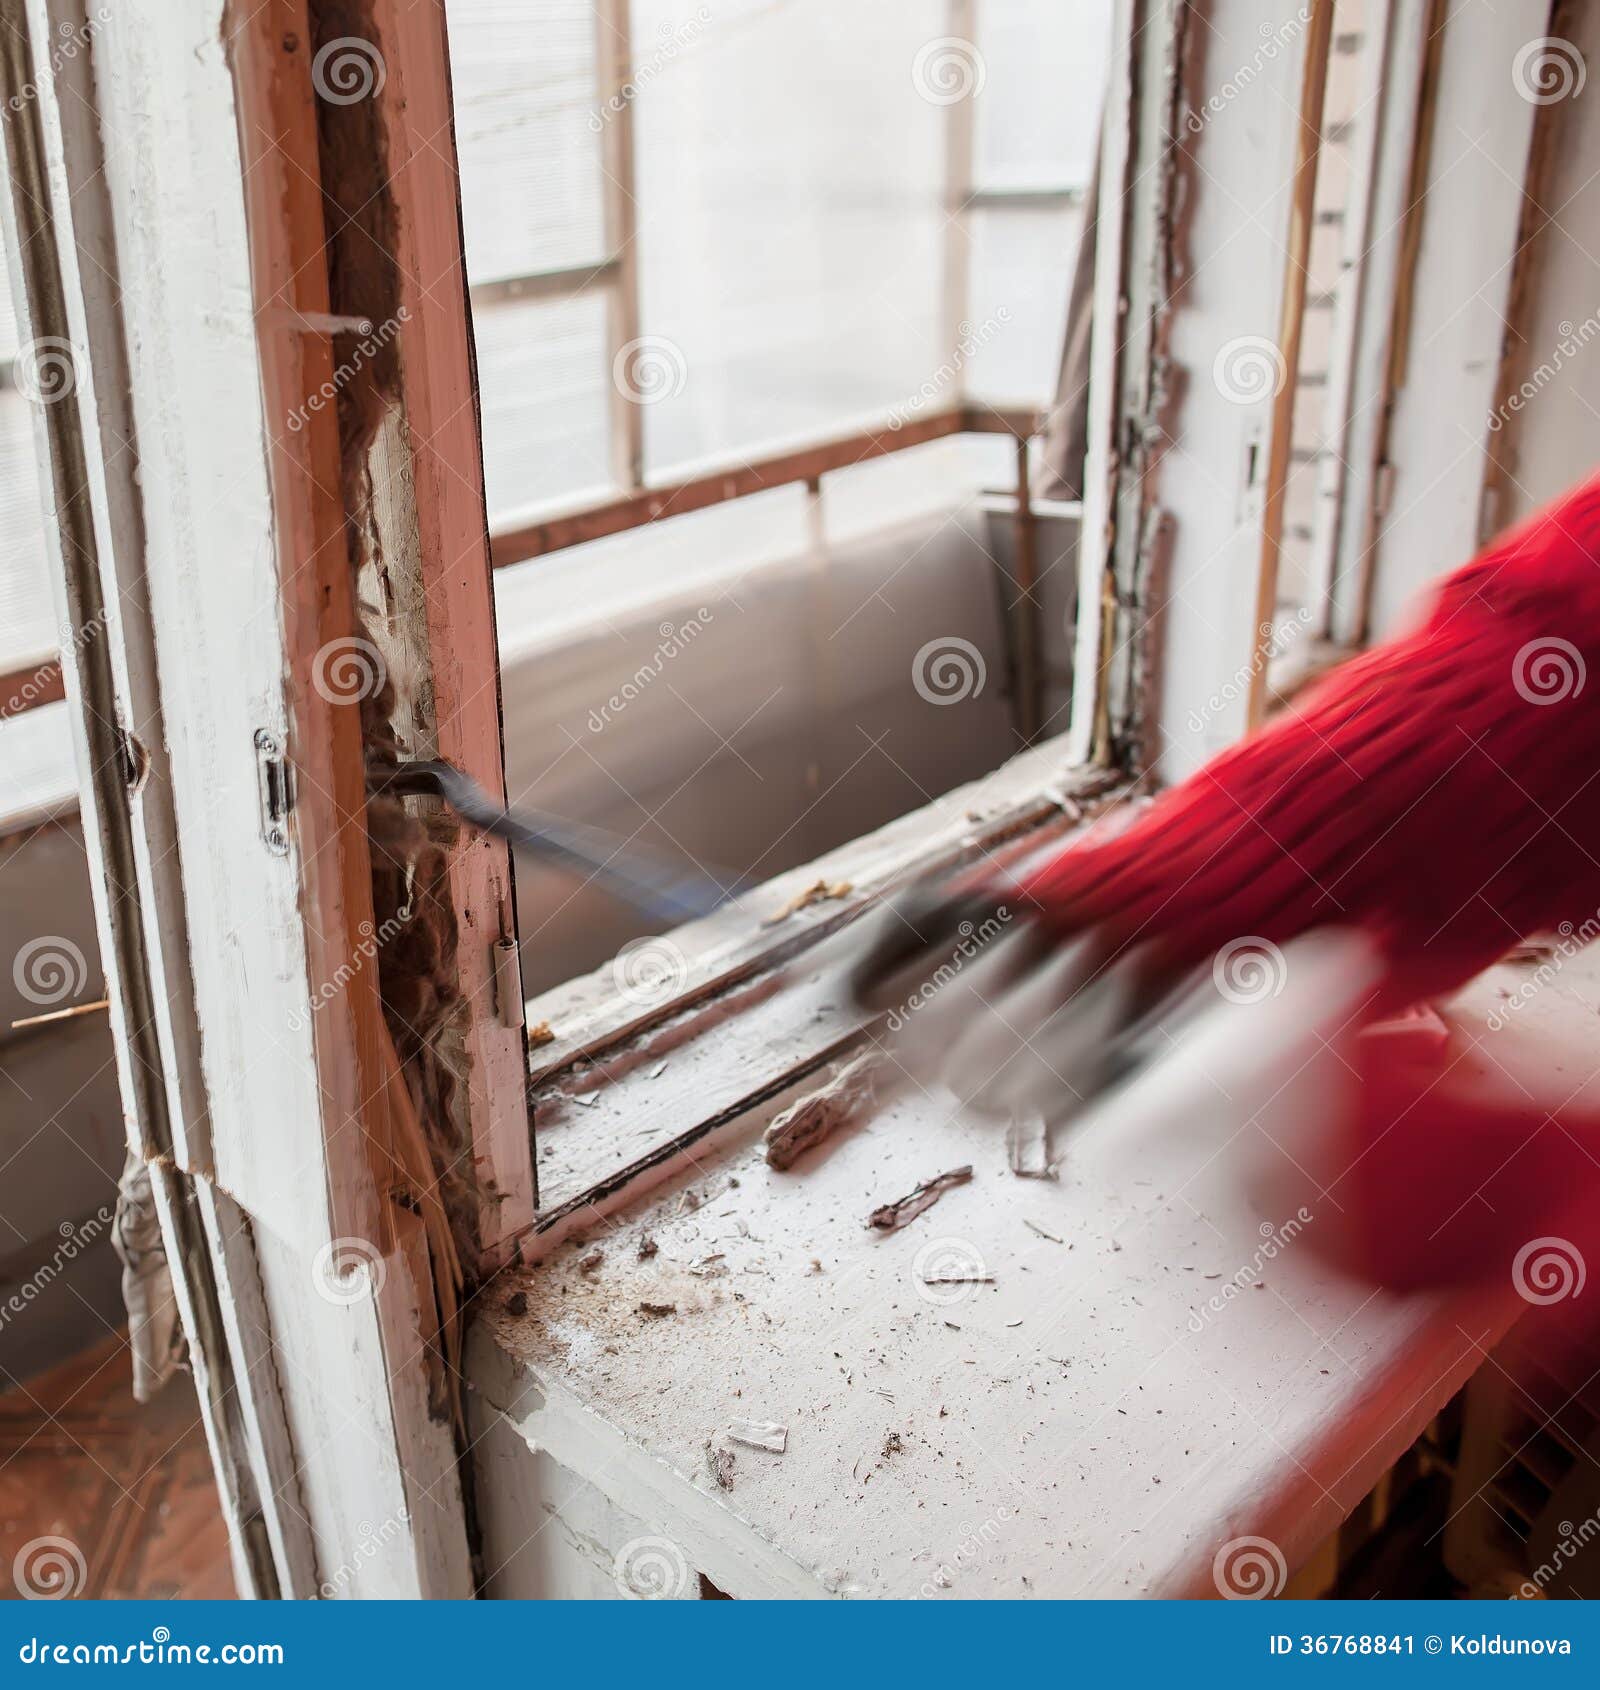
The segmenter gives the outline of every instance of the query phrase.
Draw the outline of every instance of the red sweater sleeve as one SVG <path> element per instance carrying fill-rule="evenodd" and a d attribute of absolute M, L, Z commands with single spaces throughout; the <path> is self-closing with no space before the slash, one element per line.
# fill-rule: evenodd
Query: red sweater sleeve
<path fill-rule="evenodd" d="M 1095 925 L 1115 949 L 1151 940 L 1173 966 L 1193 965 L 1232 939 L 1246 935 L 1282 942 L 1307 929 L 1331 923 L 1362 924 L 1390 946 L 1409 996 L 1442 992 L 1462 983 L 1530 932 L 1566 923 L 1592 933 L 1600 905 L 1600 480 L 1598 475 L 1443 580 L 1419 625 L 1339 668 L 1271 725 L 1213 759 L 1119 835 L 1070 847 L 1024 881 L 1043 919 L 1068 931 Z"/>

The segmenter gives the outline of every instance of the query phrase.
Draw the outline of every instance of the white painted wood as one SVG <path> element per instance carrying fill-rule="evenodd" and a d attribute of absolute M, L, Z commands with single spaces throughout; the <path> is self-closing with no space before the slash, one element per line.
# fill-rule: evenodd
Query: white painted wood
<path fill-rule="evenodd" d="M 1600 100 L 1594 99 L 1595 87 L 1587 84 L 1541 114 L 1553 125 L 1547 178 L 1537 197 L 1552 219 L 1536 237 L 1530 252 L 1531 280 L 1513 331 L 1521 354 L 1510 393 L 1503 394 L 1493 427 L 1504 479 L 1502 507 L 1493 515 L 1498 525 L 1509 526 L 1595 472 L 1594 423 L 1600 408 L 1600 361 L 1595 344 L 1600 335 L 1600 286 L 1594 255 L 1600 251 L 1600 182 L 1593 165 L 1600 153 Z M 1567 9 L 1562 22 L 1591 79 L 1600 74 L 1600 10 L 1584 5 Z"/>
<path fill-rule="evenodd" d="M 1317 1251 L 1330 1211 L 1299 1170 L 1348 1073 L 1319 1043 L 1360 981 L 1346 944 L 1316 937 L 1290 949 L 1283 997 L 1217 1009 L 1184 1050 L 1084 1117 L 1068 1136 L 1058 1181 L 1019 1180 L 1007 1171 L 1004 1134 L 932 1092 L 879 1103 L 786 1175 L 765 1167 L 759 1132 L 781 1097 L 660 1189 L 604 1217 L 538 1267 L 498 1281 L 471 1340 L 468 1368 L 483 1401 L 537 1451 L 639 1518 L 731 1596 L 1212 1596 L 1216 1554 L 1238 1536 L 1269 1538 L 1292 1571 L 1345 1515 L 1473 1370 L 1522 1306 L 1512 1286 L 1398 1296 L 1342 1276 Z M 1583 952 L 1522 1006 L 1517 1025 L 1464 1059 L 1485 1075 L 1591 1038 L 1600 959 Z M 970 1162 L 976 1173 L 904 1230 L 884 1237 L 863 1226 L 867 1212 L 942 1170 Z M 540 1477 L 525 1463 L 513 1497 L 499 1484 L 481 1496 L 489 1537 L 538 1521 Z M 1527 975 L 1502 967 L 1457 1000 L 1465 1025 L 1478 1025 Z M 732 1419 L 773 1420 L 789 1428 L 782 1455 L 726 1444 Z M 980 1265 L 993 1284 L 928 1288 L 925 1276 L 951 1260 Z M 730 1490 L 714 1479 L 706 1445 L 734 1449 Z"/>
<path fill-rule="evenodd" d="M 1280 341 L 1303 75 L 1309 25 L 1305 6 L 1264 32 L 1261 7 L 1252 0 L 1217 0 L 1192 30 L 1179 172 L 1185 209 L 1175 240 L 1185 262 L 1181 295 L 1171 314 L 1169 351 L 1183 384 L 1169 423 L 1172 439 L 1159 464 L 1157 502 L 1170 521 L 1172 541 L 1155 611 L 1160 627 L 1156 771 L 1163 780 L 1178 781 L 1243 732 L 1256 663 L 1258 582 L 1263 556 L 1263 519 L 1274 428 L 1290 425 L 1277 396 L 1291 376 Z"/>
<path fill-rule="evenodd" d="M 654 1529 L 543 1452 L 532 1451 L 509 1420 L 475 1401 L 474 1467 L 486 1530 L 482 1550 L 486 1598 L 501 1600 L 615 1600 L 621 1597 L 693 1600 L 700 1596 L 697 1572 Z"/>
<path fill-rule="evenodd" d="M 1108 609 L 1102 600 L 1112 541 L 1113 477 L 1118 454 L 1116 435 L 1118 350 L 1122 341 L 1123 229 L 1130 210 L 1125 185 L 1134 142 L 1131 85 L 1134 7 L 1131 0 L 1116 0 L 1113 13 L 1105 113 L 1102 121 L 1094 285 L 1089 368 L 1087 443 L 1079 540 L 1076 636 L 1068 744 L 1070 761 L 1083 765 L 1095 754 L 1103 687 L 1102 646 Z"/>
<path fill-rule="evenodd" d="M 215 1453 L 227 1418 L 240 1466 L 219 1473 L 237 1539 L 263 1513 L 279 1588 L 286 1594 L 466 1595 L 471 1589 L 451 1436 L 429 1413 L 416 1356 L 413 1266 L 377 1233 L 361 1242 L 373 1293 L 326 1271 L 334 1227 L 334 1150 L 363 1105 L 344 1090 L 342 1001 L 314 1029 L 300 855 L 274 856 L 262 842 L 254 736 L 264 726 L 284 742 L 291 729 L 271 490 L 235 97 L 221 0 L 179 6 L 144 0 L 98 14 L 93 56 L 61 61 L 95 78 L 58 95 L 59 64 L 39 71 L 54 204 L 78 373 L 94 528 L 106 598 L 115 710 L 148 751 L 147 775 L 129 802 L 135 884 L 127 907 L 98 909 L 132 1141 L 144 1144 L 129 1006 L 142 978 L 160 1010 L 161 1071 L 155 1083 L 178 1155 L 158 1186 Z M 68 678 L 96 890 L 115 841 L 89 771 L 104 757 L 109 720 L 90 710 L 70 640 Z M 187 1180 L 197 1181 L 205 1247 L 185 1256 L 175 1218 Z M 30 22 L 46 47 L 72 11 L 66 0 L 30 0 Z M 140 948 L 116 944 L 118 922 L 138 926 Z M 82 566 L 56 553 L 61 582 Z"/>
<path fill-rule="evenodd" d="M 1374 393 L 1370 349 L 1374 320 L 1387 320 L 1386 301 L 1392 301 L 1392 274 L 1386 295 L 1378 271 L 1383 255 L 1392 253 L 1402 233 L 1393 198 L 1409 148 L 1395 141 L 1407 112 L 1414 112 L 1417 85 L 1416 64 L 1427 7 L 1397 8 L 1388 0 L 1373 0 L 1365 17 L 1355 127 L 1331 331 L 1312 546 L 1308 567 L 1308 600 L 1315 613 L 1309 632 L 1318 639 L 1331 636 L 1333 617 L 1333 586 L 1349 487 L 1360 509 L 1371 495 L 1371 465 L 1364 477 L 1352 471 L 1348 455 L 1359 427 L 1372 428 L 1383 388 Z M 1387 191 L 1382 197 L 1377 191 L 1381 179 Z"/>
<path fill-rule="evenodd" d="M 942 113 L 944 152 L 944 225 L 942 233 L 942 262 L 939 351 L 942 357 L 951 357 L 971 334 L 968 318 L 971 296 L 973 236 L 970 210 L 975 190 L 976 95 L 970 92 L 945 104 Z M 972 43 L 974 50 L 982 52 L 976 0 L 945 0 L 945 34 L 950 41 Z M 957 403 L 965 401 L 968 385 L 965 363 L 958 370 L 953 397 Z"/>
<path fill-rule="evenodd" d="M 1391 10 L 1387 52 L 1377 101 L 1367 112 L 1377 144 L 1367 196 L 1365 241 L 1353 291 L 1341 294 L 1340 332 L 1349 334 L 1349 390 L 1338 450 L 1326 460 L 1324 488 L 1330 500 L 1319 515 L 1318 545 L 1327 549 L 1328 634 L 1338 644 L 1352 646 L 1365 639 L 1369 620 L 1373 540 L 1391 484 L 1384 469 L 1392 354 L 1398 294 L 1404 271 L 1415 150 L 1419 143 L 1420 102 L 1428 53 L 1431 6 L 1419 5 Z M 1333 504 L 1331 481 L 1339 482 L 1339 500 Z"/>
<path fill-rule="evenodd" d="M 130 1146 L 136 1153 L 210 1162 L 195 1060 L 182 901 L 176 882 L 168 766 L 152 701 L 153 675 L 134 479 L 117 269 L 87 46 L 104 19 L 90 20 L 81 6 L 29 0 L 26 32 L 13 37 L 20 51 L 35 45 L 29 95 L 12 109 L 10 164 L 23 170 L 24 131 L 40 135 L 46 185 L 24 187 L 33 215 L 56 220 L 30 233 L 26 284 L 19 252 L 10 255 L 24 341 L 49 332 L 71 364 L 67 393 L 36 415 L 52 573 L 63 630 L 62 661 L 70 698 L 63 707 L 82 790 L 85 846 L 111 1000 L 110 1016 Z M 236 1584 L 243 1594 L 296 1587 L 312 1556 L 291 1492 L 262 1489 L 260 1458 L 268 1442 L 286 1451 L 276 1387 L 239 1377 L 240 1358 L 221 1341 L 209 1275 L 226 1272 L 227 1246 L 216 1238 L 213 1260 L 182 1221 L 178 1174 L 164 1170 L 153 1190 L 169 1260 L 193 1264 L 194 1282 L 180 1273 L 178 1292 L 229 1537 Z M 122 764 L 119 726 L 137 736 L 144 776 L 130 793 L 104 773 Z M 167 974 L 164 991 L 150 993 L 151 969 Z"/>
<path fill-rule="evenodd" d="M 1373 636 L 1391 633 L 1425 583 L 1471 557 L 1481 540 L 1482 500 L 1506 309 L 1522 214 L 1524 175 L 1538 106 L 1519 92 L 1513 70 L 1520 48 L 1545 35 L 1549 9 L 1543 0 L 1513 0 L 1492 7 L 1452 0 L 1443 37 L 1419 249 L 1410 284 L 1409 330 L 1389 434 L 1390 506 L 1376 538 L 1370 622 Z"/>
<path fill-rule="evenodd" d="M 596 35 L 596 109 L 603 114 L 600 142 L 602 198 L 607 259 L 616 267 L 606 283 L 606 344 L 608 428 L 613 480 L 626 491 L 641 488 L 645 481 L 643 409 L 624 376 L 633 355 L 625 350 L 640 337 L 638 210 L 636 191 L 633 63 L 630 0 L 598 0 L 594 7 Z"/>

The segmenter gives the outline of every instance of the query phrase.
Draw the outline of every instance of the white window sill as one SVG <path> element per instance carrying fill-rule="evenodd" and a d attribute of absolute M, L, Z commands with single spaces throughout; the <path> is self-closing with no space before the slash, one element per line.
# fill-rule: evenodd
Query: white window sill
<path fill-rule="evenodd" d="M 1473 1371 L 1523 1307 L 1512 1287 L 1399 1296 L 1338 1276 L 1304 1246 L 1262 1257 L 1262 1238 L 1285 1218 L 1259 1199 L 1263 1133 L 1245 1130 L 1237 1103 L 1204 1086 L 1134 1104 L 1143 1082 L 1073 1131 L 1058 1181 L 1018 1180 L 1007 1168 L 1002 1134 L 929 1096 L 902 1097 L 851 1125 L 785 1175 L 765 1167 L 758 1130 L 785 1098 L 749 1113 L 719 1142 L 684 1153 L 670 1182 L 592 1220 L 586 1237 L 496 1284 L 471 1338 L 469 1369 L 483 1414 L 679 1546 L 687 1561 L 730 1595 L 1212 1596 L 1213 1560 L 1224 1542 L 1252 1534 L 1278 1545 L 1291 1572 L 1347 1513 Z M 1580 955 L 1522 1011 L 1543 1037 L 1580 1041 L 1591 1034 L 1600 963 Z M 882 1237 L 863 1226 L 870 1209 L 963 1162 L 976 1173 L 903 1231 Z M 942 1306 L 919 1291 L 920 1270 L 948 1239 L 976 1252 L 993 1280 Z M 783 1455 L 736 1447 L 731 1490 L 718 1488 L 706 1456 L 733 1418 L 787 1425 Z M 1502 967 L 1474 984 L 1460 1000 L 1484 1014 L 1526 976 Z M 1196 1322 L 1196 1310 L 1249 1263 L 1248 1287 Z M 1232 1037 L 1245 1060 L 1254 1028 Z"/>

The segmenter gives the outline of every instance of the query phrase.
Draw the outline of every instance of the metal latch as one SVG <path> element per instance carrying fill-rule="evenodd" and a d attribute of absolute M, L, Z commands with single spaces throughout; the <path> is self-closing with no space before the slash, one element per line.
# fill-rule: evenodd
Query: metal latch
<path fill-rule="evenodd" d="M 289 850 L 288 817 L 292 804 L 289 770 L 281 741 L 273 732 L 263 728 L 255 732 L 261 839 L 273 855 L 287 855 Z"/>

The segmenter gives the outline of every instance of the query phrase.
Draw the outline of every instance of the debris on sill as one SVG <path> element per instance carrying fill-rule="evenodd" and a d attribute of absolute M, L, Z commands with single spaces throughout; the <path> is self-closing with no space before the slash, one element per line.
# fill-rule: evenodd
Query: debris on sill
<path fill-rule="evenodd" d="M 1048 1231 L 1031 1220 L 1024 1217 L 1024 1225 L 1042 1238 L 1059 1244 L 1065 1242 L 1061 1237 Z"/>
<path fill-rule="evenodd" d="M 949 1286 L 995 1284 L 995 1276 L 987 1273 L 955 1274 L 937 1274 L 931 1275 L 924 1273 L 921 1277 L 923 1283 L 929 1285 Z"/>
<path fill-rule="evenodd" d="M 640 1314 L 649 1318 L 662 1318 L 674 1315 L 678 1312 L 676 1303 L 662 1303 L 642 1301 L 637 1305 L 637 1309 Z"/>
<path fill-rule="evenodd" d="M 730 1441 L 749 1447 L 780 1454 L 785 1453 L 787 1440 L 787 1426 L 780 1423 L 737 1420 L 730 1423 L 726 1434 Z"/>
<path fill-rule="evenodd" d="M 762 926 L 773 926 L 779 924 L 791 916 L 817 903 L 841 899 L 848 896 L 854 890 L 853 883 L 846 881 L 830 882 L 824 879 L 820 879 L 795 896 L 779 910 L 763 919 Z"/>
<path fill-rule="evenodd" d="M 804 1152 L 827 1139 L 873 1098 L 877 1052 L 864 1053 L 838 1070 L 825 1085 L 792 1103 L 768 1127 L 764 1135 L 765 1157 L 768 1166 L 780 1171 L 788 1170 Z"/>
<path fill-rule="evenodd" d="M 735 1465 L 735 1453 L 730 1450 L 717 1448 L 714 1444 L 708 1441 L 706 1448 L 707 1465 L 710 1473 L 718 1488 L 724 1491 L 732 1491 Z"/>
<path fill-rule="evenodd" d="M 1049 1179 L 1057 1177 L 1050 1159 L 1049 1132 L 1043 1116 L 1033 1112 L 1020 1118 L 1015 1118 L 1008 1124 L 1006 1138 L 1008 1161 L 1012 1172 L 1019 1177 Z"/>
<path fill-rule="evenodd" d="M 526 1037 L 528 1046 L 532 1049 L 555 1041 L 556 1035 L 547 1019 L 527 1029 Z"/>
<path fill-rule="evenodd" d="M 520 1317 L 526 1314 L 528 1307 L 528 1297 L 526 1292 L 519 1290 L 511 1294 L 507 1299 L 505 1305 L 505 1312 L 512 1317 Z"/>
<path fill-rule="evenodd" d="M 655 1256 L 659 1250 L 659 1245 L 652 1235 L 645 1234 L 640 1236 L 637 1246 L 637 1256 L 639 1260 L 647 1260 Z"/>
<path fill-rule="evenodd" d="M 604 1260 L 603 1252 L 598 1246 L 589 1251 L 578 1261 L 577 1266 L 579 1272 L 586 1275 L 592 1275 L 597 1272 Z"/>
<path fill-rule="evenodd" d="M 883 1231 L 898 1230 L 923 1213 L 941 1198 L 945 1191 L 968 1182 L 973 1178 L 973 1167 L 969 1164 L 943 1173 L 925 1182 L 905 1197 L 875 1209 L 868 1218 L 866 1225 Z"/>

